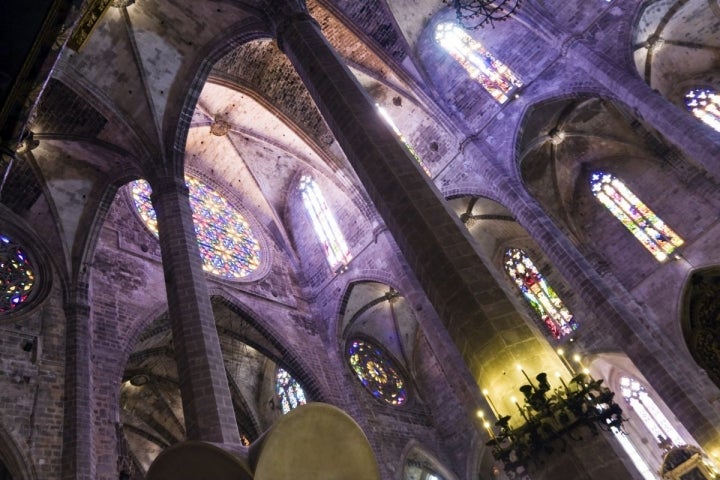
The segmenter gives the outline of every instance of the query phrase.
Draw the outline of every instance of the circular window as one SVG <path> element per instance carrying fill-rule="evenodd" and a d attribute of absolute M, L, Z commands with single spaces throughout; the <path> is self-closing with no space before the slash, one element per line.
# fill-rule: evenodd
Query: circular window
<path fill-rule="evenodd" d="M 36 283 L 36 274 L 26 254 L 22 248 L 8 237 L 0 234 L 0 314 L 8 313 L 17 309 L 24 305 L 35 289 Z"/>
<path fill-rule="evenodd" d="M 380 348 L 367 341 L 356 339 L 349 343 L 347 349 L 347 357 L 351 367 L 360 381 L 373 396 L 395 406 L 399 406 L 405 404 L 407 400 L 407 393 L 404 381 L 391 360 L 383 352 Z"/>
<path fill-rule="evenodd" d="M 236 208 L 231 206 L 224 196 L 195 178 L 186 177 L 186 183 L 189 189 L 190 201 L 198 244 L 203 261 L 204 270 L 220 277 L 231 279 L 239 279 L 249 275 L 257 270 L 261 261 L 261 248 L 249 224 Z M 158 238 L 157 218 L 150 199 L 151 193 L 150 185 L 144 179 L 130 183 L 130 191 L 137 211 L 148 229 Z"/>

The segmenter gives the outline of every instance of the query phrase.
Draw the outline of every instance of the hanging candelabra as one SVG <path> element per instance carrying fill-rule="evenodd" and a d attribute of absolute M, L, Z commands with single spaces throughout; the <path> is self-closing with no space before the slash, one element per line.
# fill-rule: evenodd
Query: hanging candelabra
<path fill-rule="evenodd" d="M 528 466 L 532 463 L 541 463 L 543 457 L 551 454 L 557 450 L 564 451 L 568 443 L 568 439 L 575 441 L 583 440 L 580 429 L 584 428 L 595 436 L 601 430 L 610 431 L 613 427 L 621 431 L 623 422 L 622 409 L 613 401 L 614 393 L 602 384 L 602 379 L 596 380 L 586 373 L 578 374 L 567 384 L 558 376 L 562 386 L 553 389 L 547 380 L 547 374 L 543 372 L 536 376 L 536 385 L 525 375 L 529 383 L 519 388 L 525 398 L 522 405 L 513 399 L 523 419 L 523 423 L 515 427 L 510 426 L 511 416 L 502 416 L 495 424 L 497 432 L 489 431 L 491 438 L 487 445 L 492 447 L 493 457 L 504 464 L 505 470 L 510 478 L 521 478 L 527 474 Z"/>
<path fill-rule="evenodd" d="M 522 0 L 443 0 L 444 3 L 451 4 L 456 12 L 458 22 L 461 27 L 468 29 L 476 29 L 488 24 L 494 28 L 494 22 L 507 20 L 520 6 Z"/>

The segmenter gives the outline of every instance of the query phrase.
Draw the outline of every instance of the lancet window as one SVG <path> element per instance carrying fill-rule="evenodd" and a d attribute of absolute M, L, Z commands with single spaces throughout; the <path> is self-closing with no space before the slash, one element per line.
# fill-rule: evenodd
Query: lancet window
<path fill-rule="evenodd" d="M 467 72 L 470 77 L 476 81 L 499 103 L 504 103 L 509 99 L 512 92 L 523 85 L 521 80 L 504 64 L 498 60 L 479 43 L 455 23 L 446 22 L 438 24 L 435 31 L 435 39 Z"/>
<path fill-rule="evenodd" d="M 516 248 L 509 248 L 506 252 L 504 258 L 504 267 L 506 271 L 521 291 L 535 313 L 554 337 L 558 339 L 573 332 L 580 326 L 555 292 L 535 266 L 533 262 L 523 250 Z"/>
<path fill-rule="evenodd" d="M 247 276 L 259 267 L 261 259 L 260 245 L 247 221 L 221 194 L 195 178 L 186 176 L 185 180 L 188 187 L 196 236 L 205 271 L 224 278 L 237 279 Z M 136 209 L 146 226 L 155 236 L 159 236 L 156 215 L 151 202 L 151 187 L 145 180 L 131 182 L 130 188 Z"/>
<path fill-rule="evenodd" d="M 22 306 L 29 298 L 36 284 L 35 272 L 23 248 L 7 236 L 0 234 L 0 314 L 10 312 Z"/>
<path fill-rule="evenodd" d="M 283 414 L 286 414 L 299 406 L 307 403 L 305 393 L 299 382 L 292 377 L 287 371 L 282 368 L 278 368 L 276 376 L 276 392 L 280 401 L 280 407 Z"/>
<path fill-rule="evenodd" d="M 399 406 L 405 404 L 407 400 L 407 393 L 405 382 L 392 361 L 379 347 L 366 340 L 357 339 L 349 342 L 346 352 L 349 364 L 362 384 L 373 396 L 394 406 Z"/>
<path fill-rule="evenodd" d="M 348 263 L 352 257 L 344 237 L 317 184 L 309 175 L 302 175 L 299 186 L 305 208 L 310 216 L 315 232 L 323 247 L 328 262 L 331 268 L 335 269 Z"/>
<path fill-rule="evenodd" d="M 706 87 L 692 88 L 686 93 L 684 99 L 686 107 L 698 118 L 720 133 L 720 95 L 716 90 Z"/>
<path fill-rule="evenodd" d="M 590 183 L 592 192 L 599 201 L 615 216 L 658 261 L 665 261 L 671 253 L 685 242 L 626 187 L 624 183 L 612 175 L 604 172 L 596 172 L 591 175 Z"/>
<path fill-rule="evenodd" d="M 686 442 L 663 413 L 641 383 L 634 378 L 623 376 L 620 380 L 621 394 L 631 407 L 633 411 L 652 435 L 653 439 L 663 448 L 685 445 Z"/>

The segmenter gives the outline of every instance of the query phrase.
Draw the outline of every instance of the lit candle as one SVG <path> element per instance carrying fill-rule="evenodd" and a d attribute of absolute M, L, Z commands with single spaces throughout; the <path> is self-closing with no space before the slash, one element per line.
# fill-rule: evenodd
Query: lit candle
<path fill-rule="evenodd" d="M 496 418 L 500 419 L 500 416 L 497 409 L 489 396 L 489 392 L 487 389 L 483 389 L 482 392 L 485 397 L 487 400 L 490 406 L 492 411 L 496 417 Z"/>
<path fill-rule="evenodd" d="M 512 398 L 511 396 L 511 401 L 515 404 L 522 416 L 525 420 L 527 423 L 528 419 L 526 415 L 525 414 L 525 413 L 517 401 L 517 398 L 513 396 Z"/>
<path fill-rule="evenodd" d="M 564 354 L 565 354 L 564 350 L 562 348 L 558 348 L 556 352 L 560 358 L 564 366 L 568 369 L 570 373 L 574 376 L 576 372 L 575 372 L 570 363 L 567 359 Z"/>
<path fill-rule="evenodd" d="M 524 376 L 532 387 L 535 388 L 535 387 L 531 380 L 526 373 L 522 368 L 522 366 L 518 364 L 517 367 L 518 370 L 521 371 Z"/>
<path fill-rule="evenodd" d="M 491 438 L 495 438 L 494 432 L 492 430 L 490 423 L 486 421 L 484 421 L 483 424 Z"/>
<path fill-rule="evenodd" d="M 561 375 L 560 372 L 556 372 L 556 377 L 559 379 L 565 390 L 567 392 L 569 391 L 568 388 Z"/>

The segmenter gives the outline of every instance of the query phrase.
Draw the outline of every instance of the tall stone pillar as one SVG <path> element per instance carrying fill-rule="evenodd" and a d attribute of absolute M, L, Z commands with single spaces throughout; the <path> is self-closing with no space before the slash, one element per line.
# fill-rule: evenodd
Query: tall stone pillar
<path fill-rule="evenodd" d="M 65 307 L 66 324 L 65 373 L 65 405 L 63 432 L 62 480 L 92 480 L 96 478 L 93 419 L 92 372 L 91 352 L 92 338 L 90 323 L 90 307 L 85 303 L 74 302 Z"/>
<path fill-rule="evenodd" d="M 186 427 L 188 439 L 229 444 L 239 444 L 240 440 L 212 309 L 194 229 L 188 189 L 182 178 L 161 178 L 151 182 L 153 207 L 156 211 L 172 332 Z"/>
<path fill-rule="evenodd" d="M 524 381 L 515 365 L 522 364 L 530 373 L 563 369 L 549 344 L 516 311 L 481 260 L 473 240 L 424 173 L 379 116 L 374 103 L 321 33 L 320 28 L 307 12 L 302 1 L 268 1 L 264 4 L 277 33 L 278 43 L 296 69 L 403 253 L 405 258 L 464 359 L 478 385 L 487 388 L 501 413 L 508 414 L 517 410 L 510 398 Z"/>

